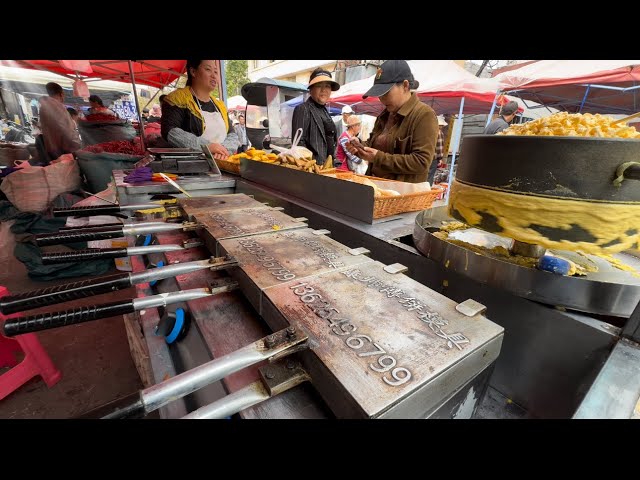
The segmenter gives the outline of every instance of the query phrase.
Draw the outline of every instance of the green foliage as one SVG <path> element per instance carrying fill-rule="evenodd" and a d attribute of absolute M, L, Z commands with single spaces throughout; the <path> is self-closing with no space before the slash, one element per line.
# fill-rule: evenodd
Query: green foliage
<path fill-rule="evenodd" d="M 225 70 L 226 78 L 227 96 L 230 97 L 240 94 L 241 89 L 243 85 L 250 82 L 247 76 L 248 66 L 248 60 L 225 60 Z"/>

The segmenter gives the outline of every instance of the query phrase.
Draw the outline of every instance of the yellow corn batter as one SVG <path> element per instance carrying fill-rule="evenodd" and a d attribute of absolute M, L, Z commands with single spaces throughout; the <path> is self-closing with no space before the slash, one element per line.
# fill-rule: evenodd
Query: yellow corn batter
<path fill-rule="evenodd" d="M 472 244 L 470 243 L 455 239 L 448 238 L 448 232 L 442 228 L 440 231 L 433 233 L 434 236 L 440 239 L 483 255 L 488 256 L 522 266 L 533 268 L 536 266 L 537 260 L 536 258 L 511 254 L 507 249 L 501 246 L 498 246 L 490 248 Z M 458 222 L 466 228 L 470 227 L 459 222 Z"/>
<path fill-rule="evenodd" d="M 454 181 L 451 187 L 449 206 L 449 213 L 456 209 L 468 224 L 477 227 L 481 224 L 482 217 L 479 212 L 489 214 L 496 218 L 503 231 L 494 233 L 506 237 L 556 250 L 580 251 L 592 254 L 610 254 L 637 247 L 640 240 L 640 203 L 591 202 L 516 194 L 476 187 Z M 592 243 L 583 241 L 577 242 L 567 240 L 553 241 L 528 226 L 532 225 L 569 230 L 576 224 L 588 232 L 597 240 Z M 613 245 L 607 245 L 616 240 L 620 242 Z"/>
<path fill-rule="evenodd" d="M 514 254 L 505 248 L 500 246 L 490 248 L 481 246 L 455 239 L 449 238 L 449 227 L 453 225 L 453 230 L 465 229 L 472 228 L 461 222 L 451 222 L 450 224 L 443 227 L 437 232 L 433 233 L 434 236 L 442 240 L 456 245 L 480 254 L 521 266 L 531 268 L 536 268 L 538 259 Z M 599 268 L 582 252 L 576 252 L 585 259 L 581 262 L 567 258 L 556 252 L 551 251 L 547 254 L 566 260 L 570 265 L 570 269 L 566 276 L 584 276 L 590 273 L 598 272 Z M 623 263 L 619 260 L 610 255 L 604 254 L 600 254 L 596 256 L 610 263 L 613 267 L 630 273 L 634 276 L 640 278 L 640 274 L 633 268 Z M 448 268 L 448 262 L 445 266 Z"/>

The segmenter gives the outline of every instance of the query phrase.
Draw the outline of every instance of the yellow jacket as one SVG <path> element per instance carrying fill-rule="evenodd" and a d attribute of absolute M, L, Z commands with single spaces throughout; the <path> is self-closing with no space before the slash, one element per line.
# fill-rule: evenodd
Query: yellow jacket
<path fill-rule="evenodd" d="M 164 100 L 171 105 L 181 108 L 186 108 L 203 123 L 203 131 L 207 128 L 200 110 L 191 93 L 191 88 L 187 86 L 176 90 L 168 95 Z M 225 123 L 225 127 L 228 132 L 229 129 L 229 121 L 227 108 L 223 102 L 212 95 L 209 96 L 220 111 L 223 119 Z"/>

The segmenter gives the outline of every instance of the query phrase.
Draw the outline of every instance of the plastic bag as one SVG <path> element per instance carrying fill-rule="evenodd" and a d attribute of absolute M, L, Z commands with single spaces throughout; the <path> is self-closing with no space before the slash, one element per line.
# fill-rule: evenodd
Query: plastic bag
<path fill-rule="evenodd" d="M 0 190 L 4 192 L 10 202 L 19 210 L 25 212 L 40 213 L 47 209 L 52 200 L 62 193 L 74 191 L 81 187 L 81 181 L 79 167 L 71 154 L 66 154 L 53 161 L 47 167 L 32 166 L 27 162 L 22 162 L 20 170 L 13 173 L 5 178 L 0 186 Z"/>
<path fill-rule="evenodd" d="M 97 144 L 113 141 L 131 140 L 136 136 L 136 132 L 131 123 L 127 120 L 115 119 L 113 121 L 103 122 L 95 122 L 84 120 L 78 121 L 78 128 L 82 141 L 83 146 L 87 146 Z"/>
<path fill-rule="evenodd" d="M 295 159 L 308 158 L 312 158 L 313 154 L 310 150 L 305 147 L 301 147 L 297 146 L 302 136 L 303 130 L 301 127 L 297 131 L 292 143 L 292 147 L 290 149 L 286 149 L 272 144 L 269 145 L 271 149 L 279 152 L 278 156 L 283 157 L 287 155 L 292 155 Z"/>
<path fill-rule="evenodd" d="M 113 176 L 113 170 L 128 170 L 134 168 L 134 165 L 141 160 L 142 156 L 103 152 L 104 153 L 94 153 L 84 150 L 78 150 L 75 154 L 81 172 L 86 179 L 86 185 L 91 192 L 97 192 L 106 189 Z"/>
<path fill-rule="evenodd" d="M 362 160 L 359 164 L 351 163 L 353 164 L 349 165 L 354 167 L 353 169 L 354 173 L 361 175 L 365 175 L 367 171 L 369 164 L 366 160 Z"/>

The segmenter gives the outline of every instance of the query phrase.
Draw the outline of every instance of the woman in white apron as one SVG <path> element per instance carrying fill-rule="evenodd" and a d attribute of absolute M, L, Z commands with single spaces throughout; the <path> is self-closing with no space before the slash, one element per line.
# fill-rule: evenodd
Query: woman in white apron
<path fill-rule="evenodd" d="M 211 152 L 216 159 L 226 159 L 231 153 L 235 153 L 239 145 L 238 137 L 230 121 L 226 107 L 222 102 L 211 94 L 217 86 L 218 78 L 218 62 L 213 60 L 187 60 L 187 86 L 176 90 L 165 97 L 162 111 L 161 124 L 162 137 L 173 147 L 200 149 L 200 145 L 208 145 Z"/>

